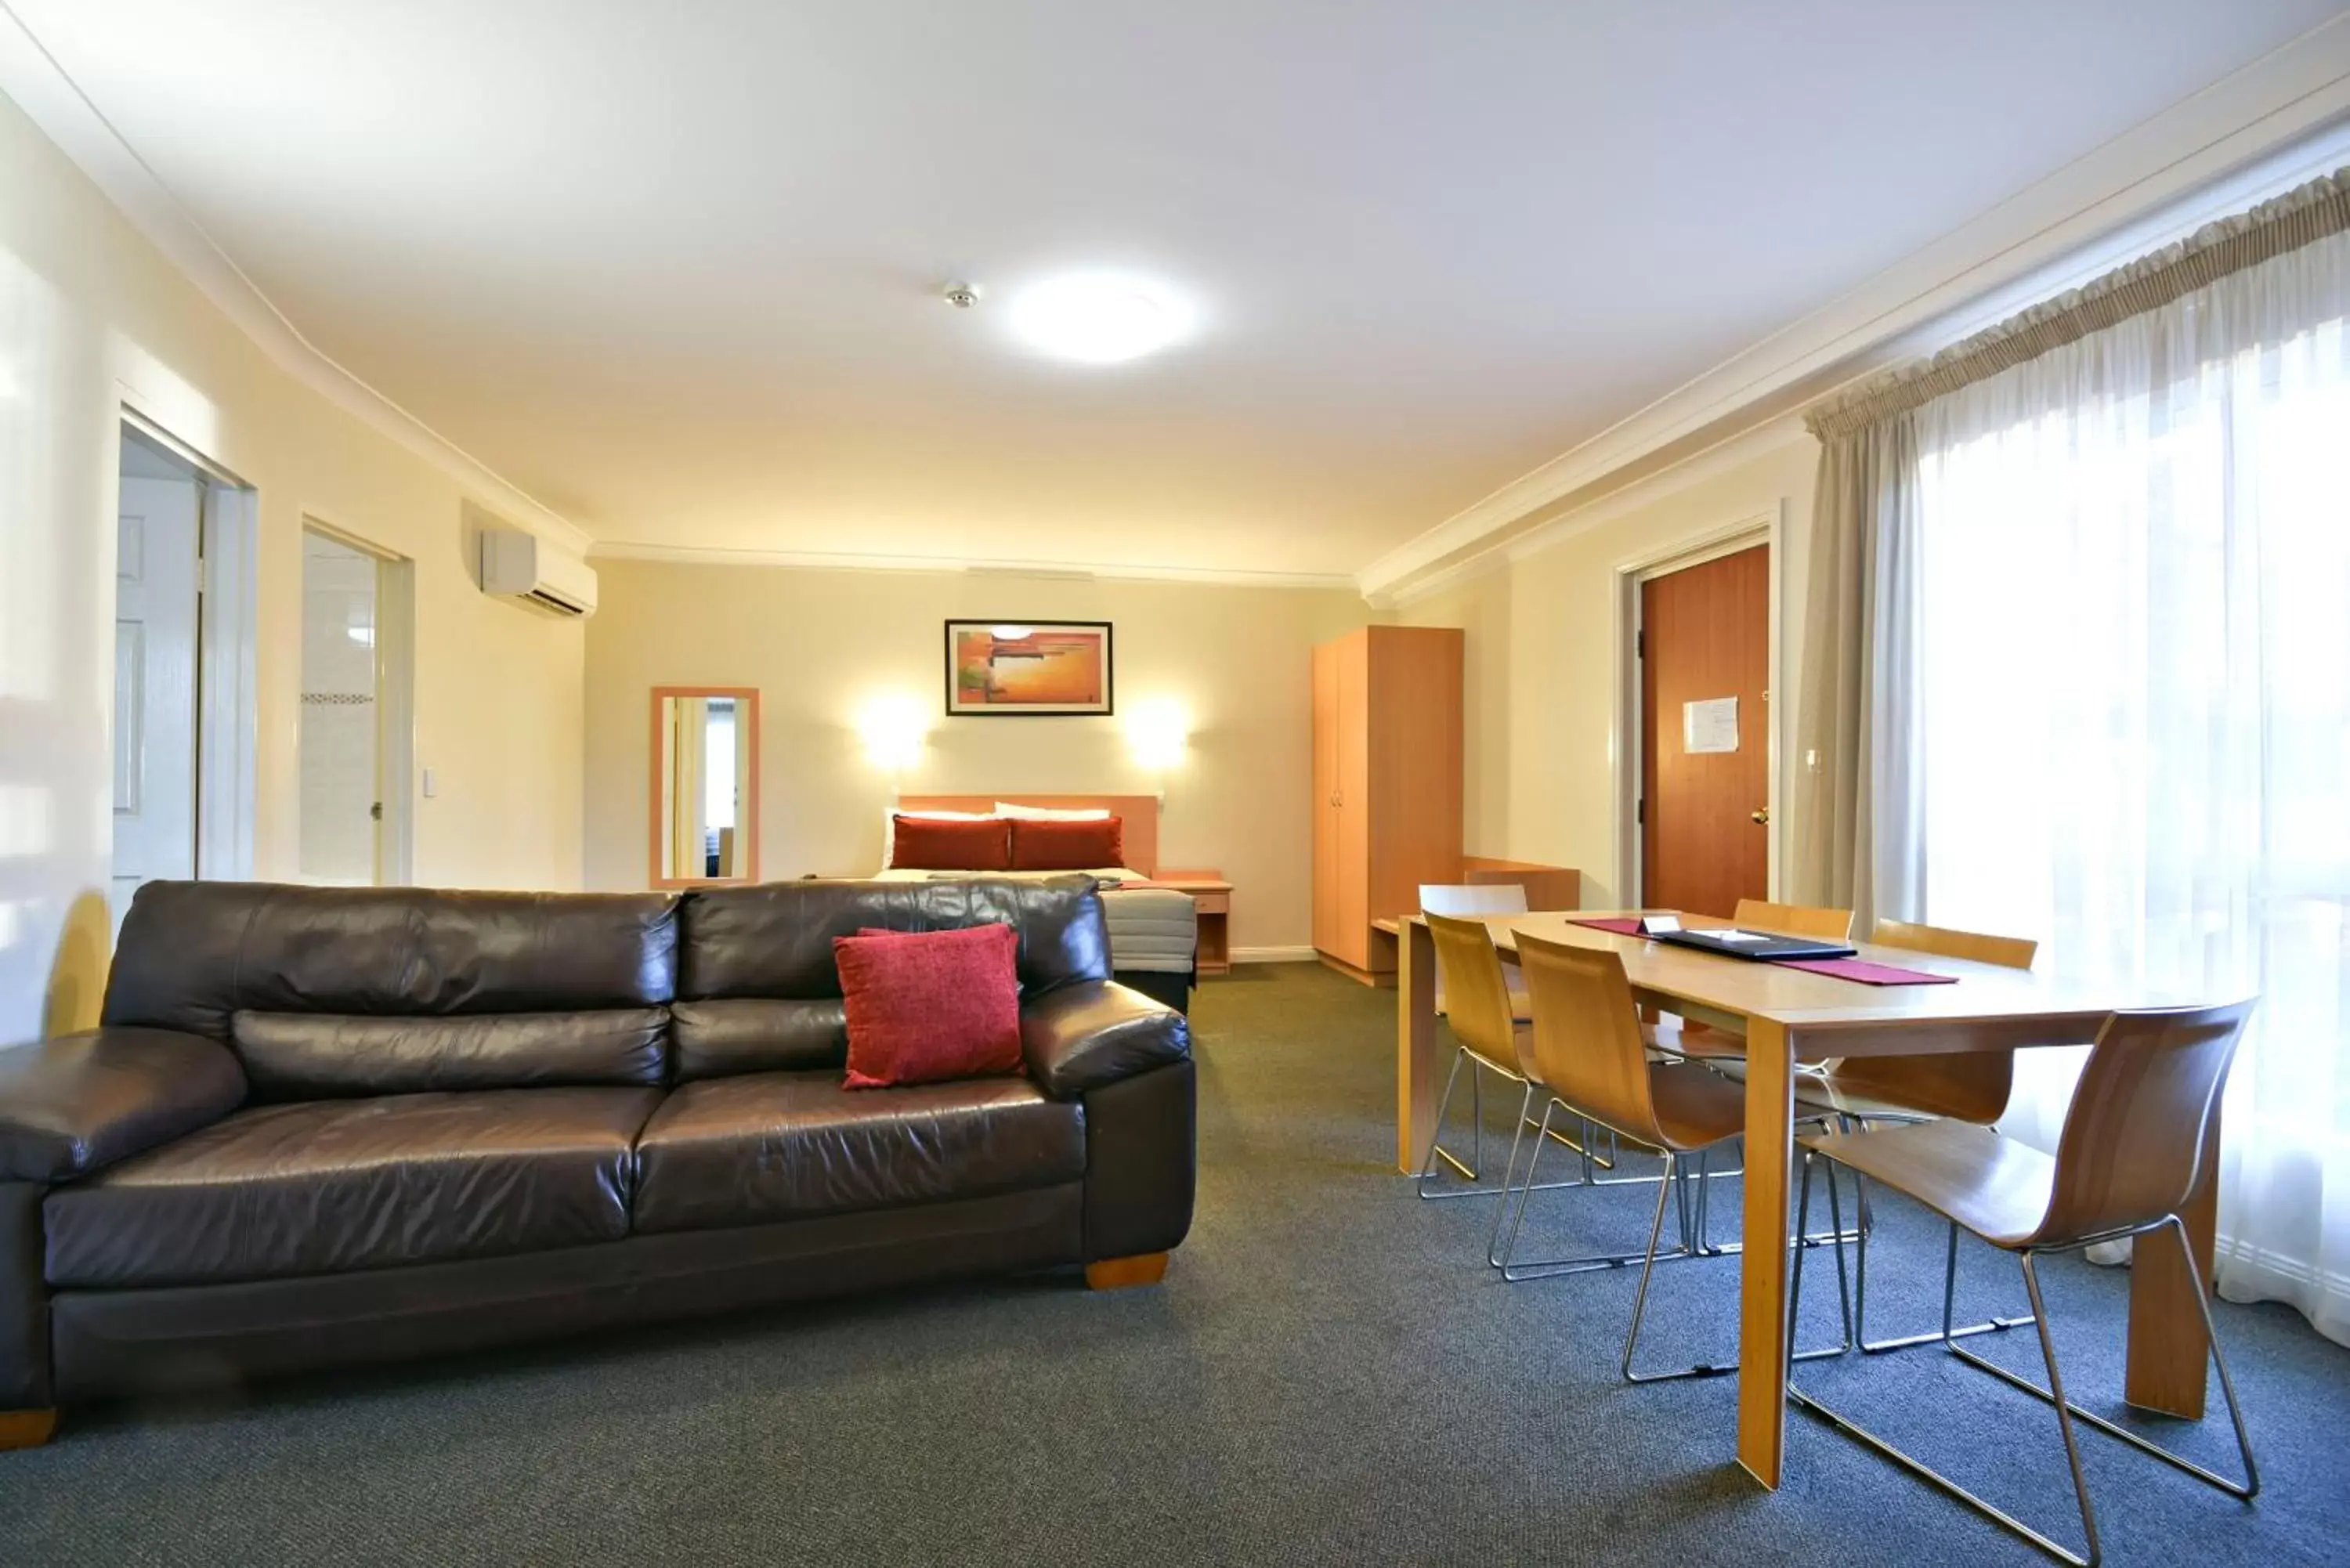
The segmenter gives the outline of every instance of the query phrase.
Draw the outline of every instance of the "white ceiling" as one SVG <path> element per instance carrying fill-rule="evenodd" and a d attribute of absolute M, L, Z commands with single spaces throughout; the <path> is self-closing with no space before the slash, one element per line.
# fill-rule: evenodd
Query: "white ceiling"
<path fill-rule="evenodd" d="M 1931 6 L 1856 0 L 1460 4 L 1455 0 L 1043 0 L 647 3 L 643 0 L 6 0 L 26 27 L 223 249 L 314 345 L 600 541 L 756 550 L 1334 574 L 1352 572 L 2103 143 L 2344 9 L 2337 0 L 1984 0 Z M 1146 271 L 1189 293 L 1205 316 L 1199 338 L 1160 357 L 1104 369 L 1038 360 L 1004 335 L 1003 297 L 1056 270 L 1110 265 Z M 991 302 L 957 313 L 935 291 L 950 276 L 982 283 Z"/>

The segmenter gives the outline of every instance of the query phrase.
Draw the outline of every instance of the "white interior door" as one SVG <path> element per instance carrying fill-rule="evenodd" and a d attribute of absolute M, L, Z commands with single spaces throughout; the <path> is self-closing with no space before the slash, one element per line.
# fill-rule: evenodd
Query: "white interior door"
<path fill-rule="evenodd" d="M 151 477 L 125 472 L 121 479 L 119 514 L 114 708 L 112 914 L 118 929 L 137 888 L 148 879 L 192 877 L 196 874 L 199 596 L 202 487 L 197 479 Z"/>

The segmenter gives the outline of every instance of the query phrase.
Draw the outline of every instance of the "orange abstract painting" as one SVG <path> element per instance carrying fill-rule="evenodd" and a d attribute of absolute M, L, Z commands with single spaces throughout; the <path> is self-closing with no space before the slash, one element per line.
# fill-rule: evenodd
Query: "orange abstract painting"
<path fill-rule="evenodd" d="M 1106 714 L 1113 711 L 1111 628 L 1109 623 L 953 621 L 946 623 L 947 712 L 961 715 Z"/>

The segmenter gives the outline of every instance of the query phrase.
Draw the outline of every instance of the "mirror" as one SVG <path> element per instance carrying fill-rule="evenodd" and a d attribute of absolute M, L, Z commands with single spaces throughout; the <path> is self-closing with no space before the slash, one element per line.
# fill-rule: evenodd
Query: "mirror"
<path fill-rule="evenodd" d="M 712 882 L 756 880 L 758 854 L 758 692 L 754 689 L 662 687 L 652 691 L 651 885 L 665 888 Z"/>

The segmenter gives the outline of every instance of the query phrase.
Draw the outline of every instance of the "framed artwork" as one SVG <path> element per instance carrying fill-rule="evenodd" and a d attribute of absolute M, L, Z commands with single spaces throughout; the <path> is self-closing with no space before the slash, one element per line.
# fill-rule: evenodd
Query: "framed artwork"
<path fill-rule="evenodd" d="M 1029 716 L 1113 713 L 1112 624 L 1105 622 L 949 621 L 945 622 L 946 711 L 949 715 Z"/>

